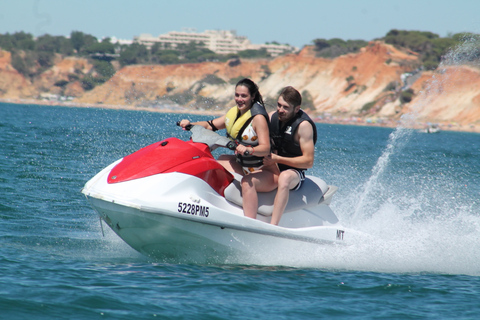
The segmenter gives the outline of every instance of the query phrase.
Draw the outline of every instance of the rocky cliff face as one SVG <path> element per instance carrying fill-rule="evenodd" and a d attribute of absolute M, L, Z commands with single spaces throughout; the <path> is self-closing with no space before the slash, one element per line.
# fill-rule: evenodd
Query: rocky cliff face
<path fill-rule="evenodd" d="M 0 98 L 6 99 L 25 98 L 33 97 L 36 93 L 35 89 L 30 82 L 13 68 L 11 64 L 11 56 L 10 52 L 0 50 Z"/>
<path fill-rule="evenodd" d="M 432 122 L 465 124 L 480 125 L 480 70 L 465 66 L 450 66 L 433 72 L 424 72 L 421 76 L 412 86 L 417 95 L 414 99 L 408 106 L 408 110 L 416 114 L 421 119 Z"/>
<path fill-rule="evenodd" d="M 75 97 L 72 103 L 83 104 L 116 105 L 125 107 L 164 108 L 166 104 L 170 110 L 220 112 L 233 105 L 234 83 L 242 77 L 248 77 L 257 82 L 268 107 L 274 108 L 279 89 L 291 84 L 301 92 L 314 115 L 324 119 L 336 120 L 347 119 L 352 123 L 369 119 L 376 121 L 397 121 L 404 113 L 413 113 L 418 122 L 426 122 L 463 125 L 475 130 L 480 128 L 480 70 L 465 66 L 451 66 L 431 72 L 418 71 L 419 62 L 416 54 L 400 51 L 389 45 L 379 42 L 372 42 L 358 53 L 345 55 L 334 59 L 315 58 L 312 47 L 306 47 L 298 54 L 282 56 L 272 60 L 234 60 L 227 62 L 208 62 L 196 64 L 170 65 L 135 65 L 122 68 L 107 82 L 89 91 L 84 91 L 73 75 L 91 72 L 92 68 L 85 59 L 71 58 L 63 59 L 31 83 L 12 68 L 8 52 L 0 52 L 0 99 L 37 98 L 42 91 Z M 413 96 L 407 99 L 401 93 L 408 89 L 413 90 Z M 59 87 L 54 84 L 62 79 L 69 84 Z"/>
<path fill-rule="evenodd" d="M 85 93 L 79 81 L 77 74 L 87 74 L 93 70 L 93 66 L 85 59 L 70 57 L 63 59 L 57 56 L 55 65 L 51 68 L 33 79 L 27 79 L 12 67 L 10 52 L 0 50 L 0 99 L 10 99 L 14 100 L 25 99 L 34 99 L 41 98 L 42 95 L 47 94 L 66 96 L 79 97 Z M 55 85 L 63 80 L 66 84 L 61 86 Z"/>

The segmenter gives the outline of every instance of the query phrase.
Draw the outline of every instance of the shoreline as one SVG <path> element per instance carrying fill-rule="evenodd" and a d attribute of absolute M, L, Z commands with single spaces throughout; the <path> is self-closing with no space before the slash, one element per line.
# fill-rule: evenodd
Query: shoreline
<path fill-rule="evenodd" d="M 227 112 L 224 110 L 194 110 L 183 108 L 165 108 L 143 107 L 124 105 L 113 105 L 89 103 L 81 103 L 69 101 L 50 101 L 31 99 L 0 99 L 0 103 L 7 103 L 23 105 L 40 105 L 66 107 L 89 108 L 136 111 L 142 111 L 164 113 L 191 114 L 199 115 L 197 114 L 220 116 Z M 317 123 L 376 127 L 397 128 L 400 124 L 400 120 L 388 119 L 379 119 L 376 121 L 369 118 L 364 119 L 359 117 L 349 117 L 343 118 L 335 116 L 326 117 L 313 114 L 310 115 L 313 121 Z M 480 125 L 470 124 L 463 125 L 456 123 L 436 123 L 437 127 L 442 131 L 468 132 L 475 133 L 480 133 Z M 415 123 L 411 129 L 418 130 L 423 130 L 428 127 L 428 123 Z"/>

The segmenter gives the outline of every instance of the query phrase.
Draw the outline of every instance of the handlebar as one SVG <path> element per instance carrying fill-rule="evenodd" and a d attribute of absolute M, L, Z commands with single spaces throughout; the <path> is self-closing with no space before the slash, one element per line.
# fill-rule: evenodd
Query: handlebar
<path fill-rule="evenodd" d="M 236 150 L 237 145 L 235 141 L 229 140 L 225 145 L 225 141 L 218 145 L 221 146 L 222 146 L 234 151 Z M 216 133 L 210 130 L 204 128 L 208 134 L 209 135 L 214 135 L 219 138 L 222 139 L 228 140 L 228 138 L 224 137 L 222 137 Z M 195 126 L 192 124 L 190 124 L 184 127 L 185 130 L 189 131 Z M 247 150 L 245 153 L 244 151 L 244 155 L 247 156 L 250 154 Z M 175 125 L 180 126 L 180 121 L 177 121 Z"/>
<path fill-rule="evenodd" d="M 234 141 L 230 141 L 229 143 L 228 141 L 227 148 L 234 151 L 235 149 L 236 151 L 236 143 Z"/>
<path fill-rule="evenodd" d="M 190 130 L 193 126 L 194 125 L 191 124 L 187 125 L 184 129 L 188 131 L 190 131 Z M 177 121 L 176 124 L 178 126 L 180 126 L 180 122 L 182 121 Z"/>

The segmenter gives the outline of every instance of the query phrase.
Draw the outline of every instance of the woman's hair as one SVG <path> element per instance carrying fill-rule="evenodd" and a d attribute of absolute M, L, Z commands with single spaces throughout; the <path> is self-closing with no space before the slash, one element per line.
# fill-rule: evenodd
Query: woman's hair
<path fill-rule="evenodd" d="M 253 101 L 258 103 L 264 106 L 262 95 L 260 94 L 258 86 L 251 80 L 247 78 L 245 78 L 241 80 L 236 84 L 235 88 L 239 86 L 244 86 L 248 89 L 250 94 L 253 98 Z"/>
<path fill-rule="evenodd" d="M 302 102 L 302 98 L 300 93 L 294 88 L 291 86 L 287 86 L 281 91 L 280 95 L 290 106 L 295 107 L 300 106 Z"/>

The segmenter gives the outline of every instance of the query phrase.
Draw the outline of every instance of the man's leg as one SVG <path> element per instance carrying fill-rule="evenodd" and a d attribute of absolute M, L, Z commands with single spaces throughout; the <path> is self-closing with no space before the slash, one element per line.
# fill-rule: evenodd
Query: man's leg
<path fill-rule="evenodd" d="M 300 178 L 297 172 L 294 170 L 289 169 L 281 172 L 278 179 L 278 184 L 277 193 L 274 202 L 274 207 L 271 220 L 271 224 L 278 225 L 280 221 L 282 215 L 288 202 L 290 190 L 296 186 L 300 182 Z"/>

